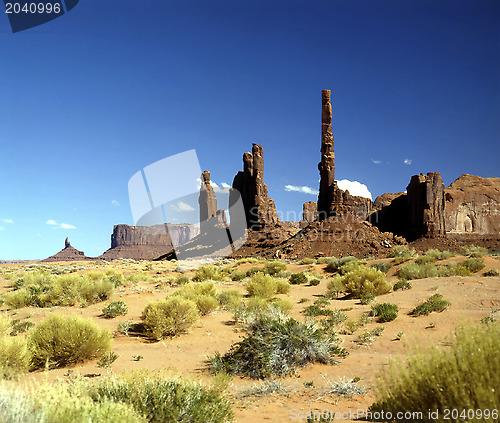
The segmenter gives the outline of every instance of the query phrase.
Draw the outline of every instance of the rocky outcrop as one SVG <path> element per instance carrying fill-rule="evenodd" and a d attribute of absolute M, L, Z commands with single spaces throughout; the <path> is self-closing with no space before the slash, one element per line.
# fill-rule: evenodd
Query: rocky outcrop
<path fill-rule="evenodd" d="M 303 204 L 302 220 L 300 222 L 300 227 L 302 228 L 317 220 L 318 220 L 318 207 L 316 202 L 312 201 L 309 201 Z"/>
<path fill-rule="evenodd" d="M 202 233 L 210 230 L 216 226 L 225 228 L 227 226 L 225 213 L 224 210 L 217 210 L 217 198 L 211 184 L 209 171 L 203 171 L 201 179 L 201 183 L 199 199 L 200 221 L 200 229 Z"/>
<path fill-rule="evenodd" d="M 377 197 L 376 198 L 373 203 L 373 209 L 377 211 L 381 210 L 382 208 L 390 205 L 394 199 L 395 199 L 400 196 L 406 194 L 402 192 L 397 192 L 399 193 L 385 193 Z"/>
<path fill-rule="evenodd" d="M 264 168 L 263 149 L 261 145 L 253 144 L 252 153 L 246 151 L 243 156 L 243 171 L 239 171 L 233 180 L 231 196 L 240 195 L 243 205 L 247 222 L 247 228 L 259 231 L 267 227 L 277 224 L 279 221 L 274 201 L 269 197 L 267 186 L 264 182 Z M 234 199 L 230 199 L 230 203 L 234 203 Z"/>
<path fill-rule="evenodd" d="M 497 177 L 487 178 L 466 174 L 464 174 L 452 183 L 449 187 L 445 189 L 445 223 L 446 233 L 450 235 L 461 235 L 465 236 L 470 235 L 498 235 L 500 232 L 500 178 Z"/>
<path fill-rule="evenodd" d="M 444 211 L 445 207 L 444 194 L 444 184 L 439 172 L 430 172 L 426 175 L 422 174 L 412 176 L 407 191 L 409 218 L 409 235 L 413 240 L 424 236 L 432 238 L 445 235 L 445 218 Z"/>
<path fill-rule="evenodd" d="M 65 247 L 60 251 L 56 254 L 41 261 L 43 262 L 66 261 L 72 261 L 87 260 L 91 258 L 85 256 L 84 252 L 78 250 L 71 246 L 67 237 L 65 240 Z"/>
<path fill-rule="evenodd" d="M 137 260 L 141 259 L 150 260 L 155 259 L 173 250 L 174 246 L 182 245 L 199 234 L 200 230 L 198 226 L 184 223 L 185 224 L 168 224 L 149 226 L 145 226 L 115 225 L 113 231 L 111 238 L 111 248 L 102 254 L 100 258 L 106 259 L 129 258 Z"/>

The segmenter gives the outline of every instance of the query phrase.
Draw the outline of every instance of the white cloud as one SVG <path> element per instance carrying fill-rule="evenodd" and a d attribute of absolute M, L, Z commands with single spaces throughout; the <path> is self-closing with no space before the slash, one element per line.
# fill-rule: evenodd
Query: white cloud
<path fill-rule="evenodd" d="M 230 187 L 232 186 L 224 182 L 221 183 L 222 188 L 228 189 L 232 188 Z"/>
<path fill-rule="evenodd" d="M 0 221 L 7 224 L 14 224 L 14 221 L 12 219 L 2 218 L 1 217 Z"/>
<path fill-rule="evenodd" d="M 193 207 L 186 203 L 181 201 L 180 201 L 176 204 L 171 205 L 171 208 L 179 212 L 188 212 L 196 210 Z"/>
<path fill-rule="evenodd" d="M 412 160 L 410 159 L 405 159 L 404 162 L 404 164 L 409 165 L 413 164 L 412 163 Z"/>
<path fill-rule="evenodd" d="M 55 230 L 56 228 L 63 229 L 77 229 L 76 226 L 70 224 L 64 223 L 60 223 L 60 224 L 54 220 L 50 219 L 45 222 L 45 223 L 50 226 L 53 226 Z"/>
<path fill-rule="evenodd" d="M 299 192 L 312 195 L 317 195 L 318 191 L 310 187 L 306 186 L 302 186 L 286 185 L 285 187 L 285 191 L 294 192 Z"/>
<path fill-rule="evenodd" d="M 122 205 L 118 202 L 120 201 L 114 200 L 112 200 L 111 203 L 113 206 L 120 206 Z"/>
<path fill-rule="evenodd" d="M 367 186 L 357 181 L 350 181 L 346 179 L 342 179 L 344 180 L 337 181 L 338 187 L 343 190 L 348 190 L 351 195 L 364 197 L 367 198 L 372 199 L 372 195 Z"/>
<path fill-rule="evenodd" d="M 372 163 L 378 165 L 379 165 L 383 162 L 381 160 L 377 160 L 371 159 Z"/>

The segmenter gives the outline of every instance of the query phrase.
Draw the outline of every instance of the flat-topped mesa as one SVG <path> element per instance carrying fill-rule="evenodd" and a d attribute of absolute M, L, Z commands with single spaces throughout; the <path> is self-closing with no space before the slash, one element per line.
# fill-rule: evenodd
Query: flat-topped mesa
<path fill-rule="evenodd" d="M 445 187 L 439 172 L 430 172 L 426 174 L 413 175 L 407 188 L 409 219 L 409 237 L 414 238 L 426 237 L 431 238 L 445 235 L 445 200 L 444 191 Z"/>
<path fill-rule="evenodd" d="M 255 230 L 261 230 L 266 226 L 278 223 L 279 221 L 274 201 L 269 197 L 267 186 L 263 181 L 264 177 L 264 168 L 263 149 L 261 145 L 253 144 L 252 153 L 246 151 L 243 156 L 243 171 L 239 171 L 233 181 L 232 188 L 238 191 L 241 197 L 246 217 L 247 228 Z"/>
<path fill-rule="evenodd" d="M 322 220 L 332 215 L 333 210 L 332 203 L 333 195 L 336 187 L 335 180 L 335 165 L 334 140 L 331 122 L 332 122 L 331 91 L 329 90 L 322 90 L 322 123 L 321 146 L 321 160 L 318 164 L 318 168 L 320 175 L 320 183 L 318 199 L 318 207 L 319 219 Z"/>

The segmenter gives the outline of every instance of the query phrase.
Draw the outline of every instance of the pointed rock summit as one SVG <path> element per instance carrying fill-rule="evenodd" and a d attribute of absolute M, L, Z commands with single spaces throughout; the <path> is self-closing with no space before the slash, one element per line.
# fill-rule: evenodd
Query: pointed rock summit
<path fill-rule="evenodd" d="M 63 261 L 71 261 L 86 260 L 91 258 L 85 256 L 84 252 L 78 250 L 71 246 L 68 237 L 65 240 L 65 247 L 60 251 L 56 254 L 41 261 L 44 262 Z"/>

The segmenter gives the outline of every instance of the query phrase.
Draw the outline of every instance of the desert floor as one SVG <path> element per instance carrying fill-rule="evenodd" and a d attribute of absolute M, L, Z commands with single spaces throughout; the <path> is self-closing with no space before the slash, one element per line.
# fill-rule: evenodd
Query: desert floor
<path fill-rule="evenodd" d="M 413 289 L 393 292 L 379 297 L 374 302 L 391 302 L 399 307 L 398 317 L 393 322 L 377 323 L 372 319 L 352 335 L 339 335 L 350 354 L 337 365 L 312 364 L 298 371 L 296 376 L 278 379 L 279 392 L 255 394 L 255 387 L 264 387 L 263 382 L 235 376 L 227 389 L 232 401 L 236 421 L 241 423 L 306 421 L 293 418 L 296 413 L 317 410 L 328 410 L 334 413 L 365 410 L 375 401 L 376 374 L 387 367 L 389 360 L 405 355 L 420 347 L 438 346 L 446 348 L 454 330 L 467 322 L 479 324 L 481 319 L 500 308 L 500 277 L 483 277 L 482 273 L 493 268 L 500 269 L 500 260 L 496 257 L 486 256 L 486 267 L 473 276 L 419 279 L 412 281 Z M 234 324 L 231 312 L 219 311 L 214 314 L 202 317 L 189 333 L 154 343 L 139 334 L 115 334 L 112 350 L 119 356 L 112 366 L 112 372 L 118 374 L 125 371 L 142 368 L 163 370 L 172 375 L 209 381 L 212 377 L 207 370 L 206 359 L 217 351 L 224 353 L 242 336 L 242 328 Z M 151 282 L 142 282 L 117 289 L 109 300 L 86 307 L 58 307 L 47 309 L 30 307 L 10 311 L 5 305 L 0 308 L 16 319 L 37 323 L 50 313 L 73 314 L 91 318 L 101 326 L 115 332 L 119 323 L 125 321 L 140 323 L 141 313 L 149 302 L 162 299 L 175 290 L 175 286 L 165 283 L 179 265 L 186 266 L 186 263 L 133 261 L 117 260 L 112 262 L 92 261 L 53 263 L 49 265 L 59 268 L 77 266 L 83 268 L 77 273 L 114 268 L 122 270 L 125 276 L 145 269 L 155 280 Z M 97 367 L 97 360 L 72 367 L 30 373 L 14 384 L 40 383 L 45 380 L 73 377 L 77 374 L 92 376 L 105 375 L 110 371 Z M 326 291 L 327 274 L 318 286 L 294 285 L 288 295 L 280 295 L 294 304 L 291 316 L 304 320 L 303 310 Z M 436 292 L 441 294 L 452 304 L 446 311 L 419 317 L 408 316 L 408 312 Z M 343 379 L 348 380 L 356 377 L 360 379 L 358 385 L 365 387 L 368 393 L 350 398 L 325 393 L 330 383 Z M 344 309 L 349 318 L 356 319 L 363 313 L 370 310 L 371 305 L 361 305 L 359 300 L 331 300 L 330 308 Z M 101 310 L 109 301 L 122 299 L 129 306 L 127 315 L 109 319 L 103 318 Z M 384 331 L 372 344 L 360 345 L 354 342 L 360 334 L 377 326 L 383 327 Z M 293 272 L 314 271 L 324 276 L 324 265 L 301 265 L 290 263 L 286 269 Z M 237 287 L 245 294 L 243 282 L 224 281 L 215 283 L 218 289 Z M 21 272 L 28 267 L 24 264 L 7 264 L 0 267 L 4 275 L 7 270 Z M 0 275 L 0 294 L 12 290 L 7 279 Z M 395 272 L 399 266 L 392 266 L 387 275 L 388 282 L 397 282 Z M 239 266 L 241 270 L 263 265 L 246 263 Z M 445 261 L 458 261 L 464 258 L 457 256 Z M 298 303 L 302 298 L 310 298 L 312 302 Z M 392 258 L 367 262 L 388 261 Z M 348 418 L 335 421 L 353 421 Z M 144 357 L 137 362 L 137 356 Z"/>

